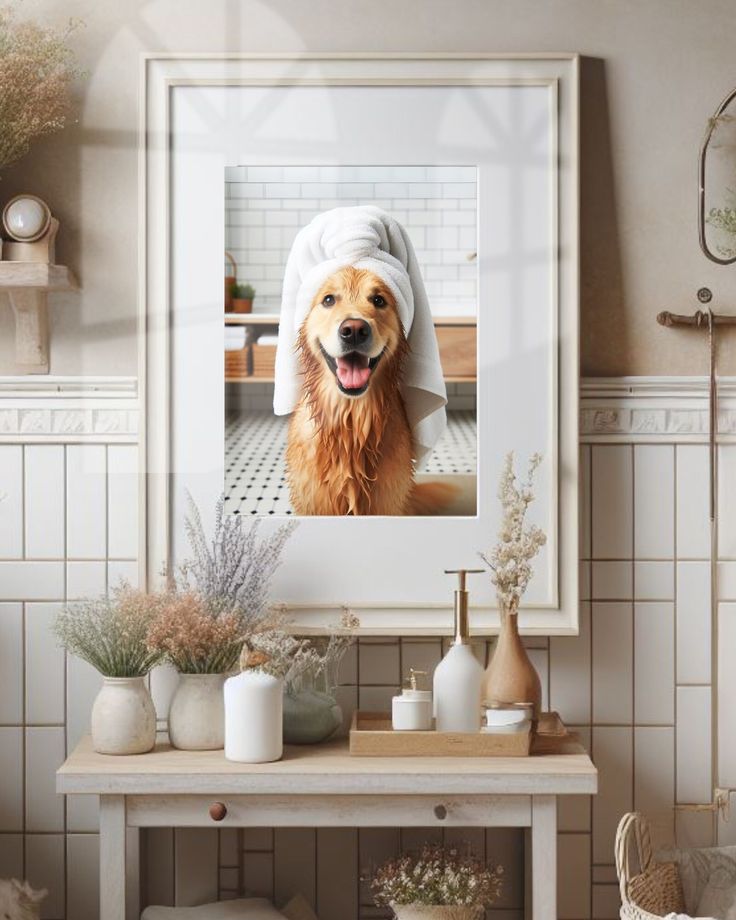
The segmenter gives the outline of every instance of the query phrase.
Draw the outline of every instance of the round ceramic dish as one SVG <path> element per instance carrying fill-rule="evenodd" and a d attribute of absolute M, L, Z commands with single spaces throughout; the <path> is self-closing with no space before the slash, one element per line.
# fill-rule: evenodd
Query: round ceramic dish
<path fill-rule="evenodd" d="M 507 709 L 495 708 L 486 710 L 485 717 L 486 723 L 481 730 L 487 733 L 500 733 L 505 734 L 525 731 L 530 720 L 530 712 L 525 708 L 511 708 Z"/>

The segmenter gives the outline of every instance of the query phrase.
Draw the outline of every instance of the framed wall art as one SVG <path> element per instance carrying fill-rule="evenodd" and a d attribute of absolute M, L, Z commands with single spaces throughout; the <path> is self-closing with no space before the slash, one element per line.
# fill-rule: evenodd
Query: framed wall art
<path fill-rule="evenodd" d="M 500 515 L 496 490 L 505 455 L 512 449 L 521 468 L 535 451 L 543 455 L 531 517 L 549 536 L 527 596 L 522 625 L 534 633 L 575 633 L 578 621 L 578 61 L 574 55 L 310 55 L 148 56 L 143 63 L 141 119 L 141 203 L 144 266 L 141 285 L 142 360 L 146 406 L 146 568 L 151 574 L 182 557 L 186 493 L 190 492 L 205 515 L 223 493 L 227 511 L 258 522 L 264 533 L 289 517 L 299 521 L 272 592 L 305 631 L 323 628 L 345 607 L 359 615 L 364 633 L 438 634 L 450 630 L 452 585 L 443 570 L 478 565 L 478 553 L 494 543 Z M 490 632 L 498 625 L 489 578 L 471 584 L 474 630 Z"/>

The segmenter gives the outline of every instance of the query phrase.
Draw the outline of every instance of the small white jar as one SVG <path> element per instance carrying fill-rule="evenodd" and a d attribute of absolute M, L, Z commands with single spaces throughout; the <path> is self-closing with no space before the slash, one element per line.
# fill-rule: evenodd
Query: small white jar
<path fill-rule="evenodd" d="M 432 729 L 432 691 L 412 689 L 408 688 L 402 691 L 401 695 L 392 698 L 392 726 L 395 731 L 428 731 Z"/>
<path fill-rule="evenodd" d="M 408 687 L 403 688 L 401 694 L 392 698 L 392 728 L 396 731 L 428 731 L 433 729 L 433 694 L 430 690 L 418 689 L 418 678 L 427 676 L 427 672 L 416 670 L 412 668 L 408 680 Z"/>

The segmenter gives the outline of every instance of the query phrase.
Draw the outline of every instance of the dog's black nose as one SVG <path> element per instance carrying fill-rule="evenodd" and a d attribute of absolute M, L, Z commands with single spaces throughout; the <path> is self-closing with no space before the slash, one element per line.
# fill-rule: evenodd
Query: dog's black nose
<path fill-rule="evenodd" d="M 343 343 L 353 346 L 365 345 L 369 343 L 371 338 L 371 329 L 370 325 L 367 321 L 360 319 L 346 319 L 340 324 L 338 332 L 339 336 Z"/>

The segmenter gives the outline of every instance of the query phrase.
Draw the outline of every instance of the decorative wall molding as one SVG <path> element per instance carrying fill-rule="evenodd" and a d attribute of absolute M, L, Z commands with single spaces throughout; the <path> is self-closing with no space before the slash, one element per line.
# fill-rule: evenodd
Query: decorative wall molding
<path fill-rule="evenodd" d="M 708 439 L 708 377 L 621 377 L 617 378 L 586 378 L 581 381 L 580 399 L 580 440 L 585 443 L 592 443 L 623 440 L 635 443 L 653 442 L 706 443 Z M 718 380 L 718 438 L 720 443 L 736 443 L 736 378 L 729 377 Z"/>
<path fill-rule="evenodd" d="M 140 408 L 137 381 L 132 377 L 46 377 L 42 379 L 25 377 L 0 377 L 0 443 L 19 442 L 69 443 L 91 441 L 134 443 L 138 441 Z"/>
<path fill-rule="evenodd" d="M 0 443 L 22 441 L 50 443 L 99 440 L 135 443 L 139 435 L 140 408 L 138 384 L 135 377 L 7 377 L 0 377 Z M 708 379 L 704 377 L 621 377 L 617 378 L 583 378 L 580 387 L 580 439 L 585 443 L 624 441 L 636 443 L 679 442 L 706 443 L 708 435 Z M 736 443 L 736 377 L 727 377 L 718 381 L 718 432 L 720 443 Z"/>

